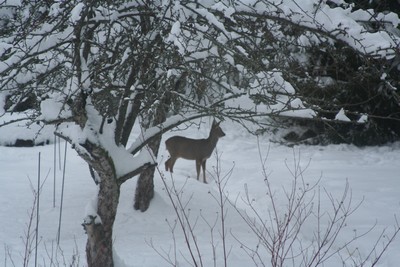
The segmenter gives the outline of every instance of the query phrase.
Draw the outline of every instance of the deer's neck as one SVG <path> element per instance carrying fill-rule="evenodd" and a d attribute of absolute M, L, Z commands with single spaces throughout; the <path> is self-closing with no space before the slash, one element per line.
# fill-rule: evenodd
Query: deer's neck
<path fill-rule="evenodd" d="M 209 136 L 207 139 L 209 146 L 212 150 L 214 149 L 217 143 L 219 138 L 215 135 L 214 136 L 211 132 Z"/>

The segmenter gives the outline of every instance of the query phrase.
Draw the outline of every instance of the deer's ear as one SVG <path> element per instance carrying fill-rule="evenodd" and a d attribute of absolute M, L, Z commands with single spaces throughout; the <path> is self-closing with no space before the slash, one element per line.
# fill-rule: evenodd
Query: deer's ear
<path fill-rule="evenodd" d="M 217 122 L 214 118 L 213 120 L 212 127 L 216 127 L 220 125 L 221 121 Z"/>

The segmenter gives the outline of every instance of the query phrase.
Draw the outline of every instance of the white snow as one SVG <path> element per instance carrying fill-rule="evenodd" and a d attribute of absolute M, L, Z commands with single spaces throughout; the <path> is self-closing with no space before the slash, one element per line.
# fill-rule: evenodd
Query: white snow
<path fill-rule="evenodd" d="M 0 124 L 7 123 L 15 120 L 19 120 L 5 126 L 0 127 L 0 145 L 6 146 L 14 144 L 16 139 L 25 140 L 32 140 L 34 144 L 49 143 L 53 141 L 54 137 L 53 132 L 54 134 L 55 127 L 52 125 L 45 125 L 42 123 L 35 123 L 28 119 L 27 118 L 32 114 L 21 112 L 16 112 L 12 115 L 6 113 L 2 116 L 0 116 Z"/>
<path fill-rule="evenodd" d="M 359 118 L 360 119 L 356 122 L 361 123 L 366 123 L 368 120 L 368 115 L 364 114 Z"/>
<path fill-rule="evenodd" d="M 39 120 L 43 120 L 49 122 L 60 119 L 67 118 L 72 116 L 72 112 L 68 109 L 66 110 L 67 106 L 65 103 L 65 99 L 63 98 L 58 94 L 50 94 L 48 98 L 44 100 L 42 100 L 40 104 L 41 110 L 41 114 L 38 119 Z"/>
<path fill-rule="evenodd" d="M 300 98 L 296 98 L 290 102 L 290 109 L 286 111 L 281 112 L 280 114 L 284 116 L 298 117 L 305 118 L 312 118 L 316 117 L 316 113 L 312 110 L 313 109 L 305 108 L 303 103 Z"/>
<path fill-rule="evenodd" d="M 179 37 L 180 35 L 181 29 L 181 25 L 179 21 L 177 21 L 172 25 L 171 30 L 171 31 L 168 37 L 167 38 L 167 42 L 173 42 L 178 49 L 179 53 L 182 55 L 186 54 L 185 53 L 185 49 L 182 44 L 182 42 Z"/>
<path fill-rule="evenodd" d="M 76 23 L 81 17 L 81 13 L 84 8 L 85 8 L 85 4 L 83 3 L 78 3 L 73 9 L 71 12 L 70 19 L 70 20 L 72 23 Z"/>
<path fill-rule="evenodd" d="M 378 57 L 390 59 L 395 57 L 397 46 L 400 41 L 399 36 L 389 36 L 385 31 L 380 31 L 373 33 L 367 32 L 362 23 L 372 21 L 379 21 L 396 28 L 399 23 L 399 16 L 393 13 L 386 14 L 382 13 L 375 14 L 370 11 L 359 11 L 351 12 L 351 6 L 347 4 L 347 8 L 331 8 L 323 1 L 318 4 L 312 0 L 304 0 L 300 1 L 294 0 L 272 0 L 268 2 L 269 3 L 255 0 L 247 0 L 245 5 L 238 5 L 235 7 L 237 11 L 247 11 L 251 12 L 255 11 L 261 14 L 267 13 L 306 27 L 317 29 L 321 29 L 332 34 L 335 38 L 343 41 L 362 53 Z"/>
<path fill-rule="evenodd" d="M 232 169 L 232 174 L 224 189 L 225 194 L 243 212 L 253 212 L 241 200 L 247 191 L 258 212 L 268 222 L 270 209 L 259 154 L 269 155 L 266 164 L 269 181 L 278 205 L 285 211 L 286 205 L 284 193 L 291 189 L 293 170 L 300 166 L 304 168 L 310 163 L 303 176 L 306 182 L 312 184 L 319 180 L 322 194 L 319 204 L 322 212 L 328 212 L 333 204 L 325 194 L 325 190 L 335 199 L 340 199 L 347 182 L 350 187 L 349 197 L 355 206 L 362 200 L 362 205 L 352 214 L 332 249 L 336 249 L 357 233 L 363 233 L 375 225 L 375 229 L 349 246 L 349 254 L 357 248 L 357 255 L 366 258 L 382 231 L 387 230 L 383 241 L 387 241 L 400 214 L 400 184 L 399 177 L 400 143 L 378 147 L 359 148 L 346 145 L 285 147 L 268 141 L 268 136 L 260 137 L 259 151 L 256 138 L 229 121 L 221 124 L 226 134 L 217 145 L 223 177 Z M 60 205 L 61 173 L 59 160 L 54 161 L 54 145 L 29 148 L 0 147 L 0 160 L 2 185 L 0 189 L 0 237 L 4 247 L 0 260 L 6 266 L 22 266 L 24 245 L 33 197 L 31 185 L 35 185 L 38 152 L 42 154 L 43 185 L 41 191 L 39 261 L 50 265 L 51 258 L 71 260 L 72 254 L 78 253 L 81 265 L 85 265 L 85 247 L 86 237 L 81 224 L 88 215 L 96 216 L 96 198 L 97 188 L 90 177 L 87 165 L 72 149 L 68 150 L 60 248 L 64 251 L 54 253 Z M 196 173 L 193 161 L 178 160 L 173 175 L 164 172 L 163 165 L 168 156 L 162 141 L 158 161 L 160 168 L 155 178 L 155 196 L 148 211 L 144 213 L 132 210 L 132 201 L 137 177 L 123 184 L 118 214 L 114 228 L 114 238 L 116 267 L 149 266 L 168 266 L 167 258 L 181 266 L 187 266 L 189 257 L 182 230 L 177 224 L 177 216 L 166 192 L 171 186 L 177 189 L 189 215 L 204 266 L 222 266 L 220 211 L 216 198 L 218 189 L 213 177 L 217 163 L 215 154 L 207 163 L 209 184 L 204 184 L 195 180 Z M 369 33 L 360 21 L 374 19 L 368 11 L 351 12 L 351 8 L 329 8 L 323 0 L 320 5 L 315 5 L 315 1 L 271 0 L 271 3 L 255 0 L 247 0 L 235 6 L 236 11 L 264 12 L 306 27 L 314 27 L 331 33 L 360 52 L 376 57 L 393 58 L 400 42 L 400 37 L 381 31 Z M 192 39 L 182 25 L 191 17 L 201 16 L 219 31 L 218 41 L 222 44 L 237 37 L 234 32 L 230 32 L 212 11 L 217 9 L 228 18 L 233 18 L 235 10 L 221 3 L 203 1 L 201 6 L 189 10 L 176 1 L 167 17 L 177 18 L 166 40 L 174 44 L 187 59 L 201 59 L 220 54 L 218 49 L 202 35 L 210 29 L 207 25 L 196 25 L 199 34 Z M 134 157 L 130 154 L 144 140 L 161 130 L 157 126 L 142 133 L 138 128 L 132 136 L 129 149 L 115 145 L 113 136 L 115 124 L 105 124 L 103 134 L 98 134 L 101 119 L 95 110 L 88 110 L 88 122 L 84 130 L 73 124 L 63 123 L 57 130 L 69 136 L 76 149 L 80 149 L 79 144 L 87 139 L 106 148 L 115 163 L 118 176 L 123 176 L 144 163 L 153 161 L 152 155 L 145 149 Z M 232 87 L 233 93 L 244 94 L 240 97 L 226 102 L 227 107 L 240 107 L 256 112 L 274 112 L 285 110 L 280 114 L 310 118 L 316 115 L 300 99 L 291 99 L 296 90 L 283 76 L 280 69 L 258 73 L 251 84 L 248 95 L 264 92 L 265 87 L 278 94 L 271 105 L 261 104 L 256 106 L 244 93 Z M 243 249 L 243 245 L 255 249 L 260 242 L 234 208 L 228 205 L 225 226 L 227 230 L 228 266 L 253 266 L 253 261 Z M 63 88 L 63 97 L 52 95 L 41 103 L 42 113 L 40 119 L 55 120 L 72 116 L 63 104 L 64 96 L 72 96 L 76 90 L 78 82 L 71 78 L 69 84 Z M 72 36 L 72 27 L 50 36 L 43 43 L 40 34 L 51 30 L 50 25 L 45 25 L 22 48 L 31 47 L 38 53 L 66 40 Z M 0 139 L 3 145 L 16 138 L 25 139 L 42 128 L 42 124 L 32 124 L 27 131 L 23 122 L 0 128 Z M 379 267 L 398 267 L 400 241 L 398 237 L 381 260 Z M 5 71 L 15 64 L 22 64 L 23 51 L 17 50 L 0 64 L 0 71 Z M 207 138 L 210 122 L 200 128 L 191 127 L 179 134 L 197 138 Z M 310 243 L 316 229 L 315 221 L 309 220 L 300 233 L 305 245 Z M 377 14 L 376 18 L 395 28 L 400 23 L 397 14 Z M 79 2 L 68 16 L 72 25 L 80 19 L 85 4 Z M 330 258 L 325 266 L 342 266 L 342 260 L 350 260 L 348 254 Z M 35 142 L 47 141 L 55 129 L 45 126 Z M 43 72 L 55 66 L 44 53 L 42 59 L 49 64 L 40 66 L 34 71 Z M 320 41 L 314 36 L 301 35 L 298 40 L 305 45 Z M 53 207 L 53 162 L 56 162 L 56 206 Z M 27 71 L 25 75 L 15 77 L 20 84 L 33 78 L 34 73 Z M 344 121 L 350 121 L 342 108 L 334 119 Z M 163 127 L 186 118 L 182 116 L 170 117 Z M 50 14 L 55 15 L 62 11 L 59 4 L 54 4 Z M 224 54 L 225 60 L 234 66 L 234 55 Z M 6 51 L 11 44 L 0 42 L 0 53 Z M 82 68 L 87 76 L 90 62 L 82 62 Z M 263 259 L 268 266 L 269 254 L 263 251 Z M 11 72 L 4 76 L 1 85 L 15 73 Z M 242 46 L 235 46 L 244 55 L 248 54 Z M 90 79 L 85 79 L 84 88 L 90 88 Z M 366 122 L 369 116 L 363 115 L 358 122 Z M 4 103 L 6 94 L 0 94 L 0 103 Z M 9 119 L 6 114 L 0 118 L 0 123 Z M 168 75 L 177 75 L 178 71 L 170 70 Z M 163 141 L 174 133 L 166 133 Z M 245 69 L 242 65 L 236 65 L 239 70 Z M 8 84 L 3 90 L 14 86 Z M 112 19 L 116 19 L 116 14 L 111 14 Z M 130 54 L 126 50 L 124 59 Z"/>
<path fill-rule="evenodd" d="M 335 120 L 344 121 L 348 122 L 351 121 L 346 115 L 344 110 L 342 107 L 339 112 L 336 114 L 335 119 Z"/>
<path fill-rule="evenodd" d="M 361 239 L 350 245 L 350 249 L 357 249 L 360 256 L 365 257 L 382 231 L 388 236 L 393 232 L 395 217 L 400 215 L 400 184 L 399 177 L 400 143 L 377 147 L 358 148 L 350 145 L 306 146 L 287 147 L 267 141 L 268 135 L 259 138 L 261 155 L 268 156 L 266 166 L 269 180 L 278 205 L 285 211 L 286 204 L 283 192 L 291 189 L 292 180 L 291 171 L 296 165 L 304 169 L 309 165 L 303 175 L 305 182 L 312 184 L 320 179 L 321 196 L 320 207 L 322 212 L 329 211 L 331 204 L 325 194 L 324 189 L 335 199 L 340 199 L 347 182 L 350 188 L 349 197 L 354 207 L 361 200 L 361 205 L 349 218 L 332 249 L 337 248 L 356 233 L 362 233 L 375 225 L 374 229 Z M 0 256 L 0 262 L 12 267 L 10 256 L 17 267 L 22 265 L 23 242 L 33 198 L 29 180 L 36 186 L 38 152 L 41 152 L 41 170 L 43 183 L 40 200 L 39 251 L 39 262 L 50 263 L 49 254 L 62 260 L 61 252 L 55 252 L 60 203 L 61 175 L 58 157 L 56 161 L 56 207 L 53 209 L 53 165 L 54 145 L 29 148 L 0 147 L 0 161 L 2 173 L 0 216 L 0 239 L 4 248 Z M 120 203 L 114 229 L 114 241 L 117 267 L 150 266 L 170 266 L 158 253 L 171 258 L 182 266 L 190 266 L 186 261 L 189 257 L 182 231 L 176 223 L 177 218 L 160 175 L 155 176 L 155 196 L 148 211 L 144 213 L 132 209 L 136 177 L 122 185 Z M 162 141 L 158 161 L 160 169 L 168 188 L 174 184 L 186 207 L 199 248 L 204 266 L 214 266 L 213 251 L 216 256 L 216 266 L 223 266 L 220 222 L 215 223 L 220 210 L 215 198 L 217 194 L 217 185 L 213 179 L 217 162 L 215 153 L 207 162 L 209 184 L 204 184 L 195 180 L 196 174 L 194 162 L 179 159 L 174 168 L 174 175 L 164 172 L 163 165 L 168 156 Z M 269 207 L 256 138 L 228 120 L 220 124 L 227 136 L 220 139 L 217 148 L 222 176 L 234 169 L 224 189 L 230 200 L 234 202 L 244 196 L 246 190 L 260 213 L 268 221 Z M 79 255 L 80 267 L 85 265 L 85 248 L 86 236 L 81 225 L 86 216 L 95 213 L 97 188 L 90 177 L 86 163 L 78 157 L 74 150 L 68 147 L 60 246 L 66 261 L 70 262 L 75 249 Z M 238 240 L 253 249 L 258 245 L 258 240 L 233 208 L 228 205 L 225 222 L 229 267 L 254 266 L 252 259 L 246 254 Z M 380 261 L 379 267 L 398 267 L 400 240 L 398 236 Z M 202 124 L 200 130 L 196 127 L 191 127 L 178 134 L 202 139 L 208 135 L 211 120 Z M 316 226 L 311 219 L 301 231 L 302 242 L 307 245 Z M 343 266 L 340 258 L 332 257 L 324 266 Z M 261 251 L 265 264 L 269 265 L 267 252 Z M 239 208 L 250 211 L 241 201 L 237 201 Z M 169 132 L 164 136 L 163 140 L 177 133 Z M 380 241 L 378 248 L 383 247 Z"/>

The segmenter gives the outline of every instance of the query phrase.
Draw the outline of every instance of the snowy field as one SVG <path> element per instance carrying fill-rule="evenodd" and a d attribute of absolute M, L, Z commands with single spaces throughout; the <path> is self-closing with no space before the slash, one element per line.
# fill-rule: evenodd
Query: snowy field
<path fill-rule="evenodd" d="M 246 191 L 262 218 L 267 222 L 271 209 L 259 155 L 268 156 L 265 167 L 276 204 L 284 216 L 286 205 L 284 192 L 290 191 L 293 180 L 292 172 L 299 166 L 303 171 L 304 182 L 311 185 L 320 180 L 318 186 L 307 195 L 307 199 L 314 195 L 314 215 L 318 207 L 321 213 L 332 211 L 332 202 L 327 196 L 327 191 L 335 201 L 340 201 L 348 181 L 349 189 L 345 202 L 355 208 L 361 200 L 361 205 L 349 217 L 330 251 L 338 249 L 355 235 L 364 233 L 375 225 L 373 229 L 350 245 L 348 250 L 342 252 L 340 257 L 331 257 L 323 266 L 343 266 L 342 260 L 353 267 L 349 254 L 353 256 L 356 262 L 361 258 L 365 258 L 375 245 L 379 251 L 395 229 L 396 219 L 400 217 L 400 143 L 378 147 L 359 148 L 347 145 L 313 146 L 296 146 L 292 148 L 268 142 L 268 137 L 260 138 L 258 147 L 256 138 L 228 122 L 223 122 L 221 126 L 226 134 L 217 145 L 222 178 L 232 170 L 224 188 L 225 196 L 236 205 L 238 210 L 251 212 L 250 207 L 243 202 Z M 41 153 L 41 175 L 43 183 L 40 200 L 39 249 L 38 266 L 51 266 L 51 260 L 61 266 L 68 266 L 73 254 L 78 256 L 79 266 L 85 266 L 85 247 L 86 237 L 82 225 L 86 207 L 96 195 L 96 187 L 90 177 L 87 166 L 68 145 L 60 243 L 61 251 L 55 249 L 60 207 L 62 174 L 57 157 L 56 186 L 56 207 L 53 209 L 53 181 L 54 145 L 31 148 L 0 147 L 1 180 L 0 195 L 0 239 L 4 248 L 0 255 L 0 266 L 22 266 L 29 215 L 34 198 L 30 183 L 37 187 L 38 153 Z M 144 213 L 132 209 L 136 177 L 123 184 L 118 213 L 114 228 L 116 267 L 151 266 L 171 266 L 167 259 L 179 266 L 193 266 L 182 232 L 178 225 L 173 228 L 177 217 L 161 178 L 158 173 L 155 179 L 155 196 L 148 211 Z M 169 188 L 174 184 L 179 191 L 195 236 L 199 253 L 191 243 L 196 259 L 201 258 L 203 266 L 223 266 L 223 243 L 221 238 L 220 207 L 215 197 L 218 197 L 218 187 L 212 177 L 216 177 L 217 156 L 215 152 L 207 163 L 209 184 L 204 184 L 195 180 L 196 174 L 194 162 L 180 159 L 176 163 L 173 176 L 164 172 L 164 163 L 168 156 L 163 142 L 158 160 L 161 171 Z M 226 202 L 224 223 L 226 236 L 227 267 L 256 266 L 244 247 L 255 249 L 259 244 L 259 240 L 239 215 L 236 209 Z M 400 260 L 400 236 L 398 236 L 387 250 L 377 267 L 398 267 Z M 319 224 L 312 214 L 302 227 L 299 237 L 305 247 L 310 243 Z M 209 123 L 204 123 L 200 129 L 193 126 L 178 134 L 202 139 L 208 135 Z M 268 253 L 260 246 L 259 253 L 266 266 L 270 266 Z M 290 259 L 285 266 L 299 266 L 301 258 L 297 258 L 294 264 Z M 374 243 L 385 229 L 385 234 L 377 244 Z M 61 166 L 65 143 L 61 143 Z M 170 132 L 164 136 L 163 141 L 176 133 Z M 32 253 L 29 266 L 34 266 L 34 257 Z M 369 260 L 365 266 L 371 266 Z M 321 219 L 320 226 L 325 224 Z"/>

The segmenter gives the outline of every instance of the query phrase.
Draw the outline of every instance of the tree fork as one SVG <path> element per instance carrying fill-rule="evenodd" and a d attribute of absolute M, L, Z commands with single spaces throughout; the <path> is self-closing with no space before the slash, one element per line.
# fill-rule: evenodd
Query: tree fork
<path fill-rule="evenodd" d="M 88 141 L 81 145 L 87 153 L 77 150 L 80 155 L 93 169 L 97 174 L 100 179 L 99 184 L 99 189 L 97 199 L 97 214 L 88 215 L 83 225 L 88 237 L 86 248 L 87 261 L 88 267 L 113 267 L 113 244 L 112 240 L 113 232 L 113 226 L 117 212 L 120 193 L 120 185 L 118 182 L 113 161 L 105 150 L 99 146 Z"/>

